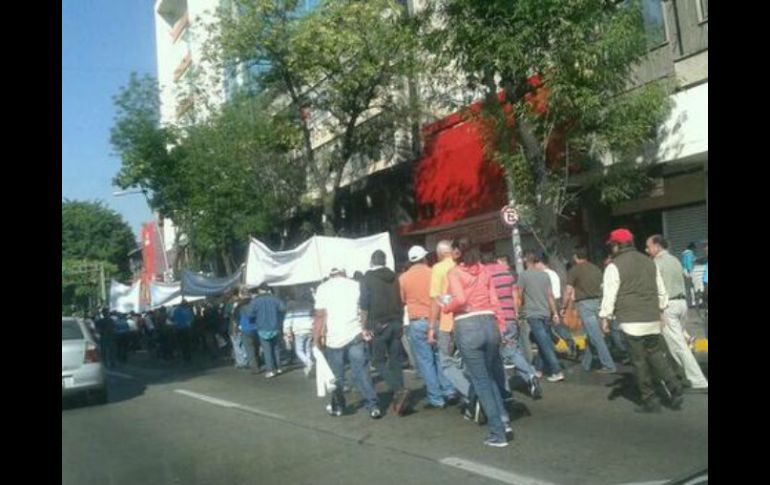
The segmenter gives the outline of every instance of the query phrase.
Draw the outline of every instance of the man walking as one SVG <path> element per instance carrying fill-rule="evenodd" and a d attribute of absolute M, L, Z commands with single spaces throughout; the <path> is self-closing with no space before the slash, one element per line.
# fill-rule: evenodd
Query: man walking
<path fill-rule="evenodd" d="M 182 299 L 181 303 L 173 311 L 171 318 L 174 323 L 176 332 L 176 340 L 180 351 L 185 362 L 191 362 L 192 328 L 193 322 L 195 318 L 193 311 L 186 299 Z"/>
<path fill-rule="evenodd" d="M 346 405 L 343 387 L 345 364 L 346 359 L 350 364 L 353 381 L 362 397 L 371 418 L 376 419 L 381 417 L 378 400 L 369 370 L 369 360 L 367 342 L 371 340 L 372 336 L 362 323 L 359 314 L 360 287 L 358 283 L 346 277 L 343 271 L 335 268 L 331 270 L 330 278 L 319 286 L 315 294 L 315 319 L 313 330 L 315 347 L 326 349 L 325 356 L 335 377 L 335 388 L 332 394 L 331 403 L 327 405 L 327 412 L 332 416 L 342 416 Z"/>
<path fill-rule="evenodd" d="M 682 388 L 665 357 L 665 345 L 661 332 L 661 313 L 668 305 L 668 297 L 660 273 L 653 262 L 635 249 L 633 234 L 625 228 L 612 231 L 607 242 L 612 258 L 605 270 L 603 280 L 603 296 L 600 314 L 602 329 L 606 334 L 609 330 L 608 318 L 614 315 L 626 337 L 643 405 L 635 410 L 644 413 L 660 413 L 660 403 L 655 391 L 654 383 L 662 380 L 671 394 L 670 404 L 673 409 L 681 409 L 683 403 Z"/>
<path fill-rule="evenodd" d="M 285 304 L 271 293 L 270 289 L 265 283 L 258 288 L 258 294 L 250 304 L 250 313 L 255 322 L 261 348 L 265 359 L 267 370 L 265 377 L 269 379 L 282 373 L 280 348 L 282 343 L 282 328 L 283 318 L 286 311 Z"/>
<path fill-rule="evenodd" d="M 117 367 L 115 333 L 115 322 L 110 318 L 109 309 L 105 307 L 101 312 L 101 318 L 95 322 L 96 329 L 99 335 L 101 349 L 106 367 L 111 369 Z"/>
<path fill-rule="evenodd" d="M 530 394 L 534 399 L 542 399 L 542 390 L 535 369 L 527 359 L 518 343 L 519 328 L 517 323 L 516 302 L 518 298 L 518 290 L 506 256 L 500 256 L 495 259 L 491 254 L 485 254 L 482 259 L 489 274 L 501 307 L 502 313 L 505 323 L 505 331 L 502 336 L 501 357 L 506 368 L 513 368 L 515 373 L 527 383 Z"/>
<path fill-rule="evenodd" d="M 687 247 L 682 253 L 681 258 L 681 267 L 682 265 L 685 284 L 685 293 L 687 305 L 690 307 L 694 307 L 696 301 L 693 280 L 693 275 L 696 259 L 695 251 L 697 247 L 695 242 L 690 242 Z"/>
<path fill-rule="evenodd" d="M 551 286 L 555 303 L 557 308 L 562 308 L 562 302 L 561 279 L 557 273 L 551 269 L 548 263 L 547 255 L 542 254 L 540 260 L 536 265 L 536 269 L 543 271 L 547 274 L 551 282 Z M 559 322 L 550 327 L 555 345 L 558 343 L 560 338 L 564 340 L 568 347 L 570 359 L 577 359 L 577 347 L 571 332 L 559 318 Z"/>
<path fill-rule="evenodd" d="M 399 415 L 403 414 L 409 393 L 404 386 L 401 347 L 401 340 L 403 329 L 403 316 L 398 281 L 394 272 L 386 267 L 386 255 L 382 250 L 375 250 L 370 258 L 371 269 L 366 272 L 361 282 L 360 306 L 362 326 L 373 334 L 372 350 L 374 364 L 379 374 L 387 383 L 393 394 L 390 411 Z"/>
<path fill-rule="evenodd" d="M 583 248 L 576 248 L 573 258 L 573 265 L 568 274 L 568 281 L 561 313 L 563 318 L 570 305 L 574 300 L 586 334 L 590 343 L 596 351 L 602 366 L 599 373 L 616 373 L 616 365 L 611 356 L 600 327 L 598 316 L 601 303 L 601 296 L 602 272 L 597 266 L 588 261 L 587 250 Z M 593 356 L 590 345 L 586 345 L 582 360 L 583 367 L 587 371 L 592 370 Z"/>
<path fill-rule="evenodd" d="M 408 258 L 411 264 L 410 268 L 399 277 L 399 284 L 401 301 L 407 308 L 407 314 L 409 321 L 407 328 L 408 339 L 418 370 L 425 383 L 428 403 L 427 408 L 442 408 L 457 399 L 457 392 L 441 370 L 436 349 L 428 343 L 429 319 L 431 306 L 430 289 L 431 270 L 426 263 L 427 250 L 420 246 L 413 246 L 409 249 Z"/>
<path fill-rule="evenodd" d="M 708 393 L 708 382 L 694 356 L 684 335 L 683 326 L 687 319 L 688 308 L 686 296 L 686 287 L 681 263 L 664 248 L 664 242 L 661 235 L 653 235 L 646 240 L 646 252 L 652 257 L 664 283 L 668 297 L 668 304 L 664 311 L 665 319 L 663 323 L 662 333 L 671 355 L 677 364 L 681 366 L 693 392 L 702 393 Z"/>
<path fill-rule="evenodd" d="M 436 254 L 439 260 L 431 269 L 430 291 L 431 305 L 429 317 L 428 341 L 432 346 L 437 343 L 440 369 L 443 374 L 451 384 L 464 398 L 466 408 L 470 406 L 469 397 L 470 383 L 462 371 L 458 362 L 454 357 L 454 347 L 452 339 L 453 323 L 453 317 L 451 313 L 443 313 L 440 309 L 441 302 L 448 294 L 448 272 L 456 266 L 452 246 L 452 242 L 448 240 L 441 240 L 436 247 Z"/>
<path fill-rule="evenodd" d="M 559 317 L 553 294 L 551 280 L 544 271 L 537 269 L 540 259 L 532 252 L 528 252 L 525 257 L 526 270 L 519 277 L 519 288 L 524 305 L 516 310 L 527 319 L 545 367 L 548 382 L 555 382 L 564 381 L 561 365 L 557 357 L 553 342 L 550 336 L 549 327 L 550 323 L 559 324 Z"/>

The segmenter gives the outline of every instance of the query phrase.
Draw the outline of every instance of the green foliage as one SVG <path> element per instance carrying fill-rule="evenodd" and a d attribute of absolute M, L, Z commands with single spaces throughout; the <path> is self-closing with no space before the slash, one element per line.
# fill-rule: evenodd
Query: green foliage
<path fill-rule="evenodd" d="M 510 194 L 521 205 L 533 205 L 531 224 L 550 242 L 558 238 L 556 214 L 561 215 L 575 199 L 567 190 L 572 166 L 594 167 L 598 170 L 583 189 L 598 189 L 604 202 L 612 203 L 633 197 L 648 186 L 649 180 L 634 160 L 656 137 L 656 131 L 671 110 L 665 87 L 655 83 L 631 90 L 634 67 L 645 57 L 647 45 L 639 2 L 620 3 L 602 0 L 448 0 L 440 11 L 446 21 L 443 26 L 427 35 L 427 45 L 438 52 L 443 65 L 458 68 L 467 76 L 469 87 L 482 90 L 486 97 L 484 113 L 494 131 L 493 141 L 487 144 L 487 151 L 506 168 Z M 606 169 L 598 162 L 610 152 L 620 165 Z M 502 91 L 511 112 L 506 114 L 497 100 L 497 94 Z M 542 84 L 533 83 L 534 74 Z"/>

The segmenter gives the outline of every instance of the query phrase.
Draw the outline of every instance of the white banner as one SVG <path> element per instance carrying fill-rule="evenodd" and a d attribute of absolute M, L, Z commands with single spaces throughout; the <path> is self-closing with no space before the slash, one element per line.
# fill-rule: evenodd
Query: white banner
<path fill-rule="evenodd" d="M 110 310 L 122 313 L 139 312 L 143 310 L 140 306 L 141 281 L 137 281 L 132 285 L 124 285 L 112 279 L 110 284 L 109 307 Z"/>
<path fill-rule="evenodd" d="M 318 282 L 328 275 L 332 268 L 344 269 L 351 278 L 356 271 L 364 273 L 370 268 L 371 255 L 376 250 L 382 250 L 386 255 L 386 264 L 392 271 L 395 267 L 389 233 L 385 232 L 376 235 L 358 239 L 354 239 L 320 236 L 314 236 L 293 250 L 285 251 L 271 251 L 264 243 L 252 238 L 248 252 L 245 283 L 249 287 L 255 287 L 265 283 L 274 286 L 285 286 Z"/>
<path fill-rule="evenodd" d="M 150 305 L 152 310 L 162 306 L 167 307 L 175 306 L 180 304 L 182 300 L 181 286 L 181 282 L 173 282 L 169 283 L 157 282 L 150 282 Z M 200 296 L 195 297 L 185 295 L 184 299 L 190 302 L 198 301 L 206 297 Z"/>

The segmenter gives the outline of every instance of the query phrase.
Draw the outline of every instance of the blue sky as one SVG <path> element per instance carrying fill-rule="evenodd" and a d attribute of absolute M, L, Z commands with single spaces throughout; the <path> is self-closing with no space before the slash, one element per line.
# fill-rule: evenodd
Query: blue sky
<path fill-rule="evenodd" d="M 109 140 L 114 114 L 112 97 L 127 81 L 131 71 L 156 75 L 156 67 L 153 0 L 62 0 L 62 198 L 83 200 L 102 200 L 109 206 L 119 212 L 138 234 L 141 223 L 151 219 L 152 215 L 142 195 L 113 196 L 112 192 L 117 190 L 110 181 L 120 168 L 120 160 L 113 155 Z"/>

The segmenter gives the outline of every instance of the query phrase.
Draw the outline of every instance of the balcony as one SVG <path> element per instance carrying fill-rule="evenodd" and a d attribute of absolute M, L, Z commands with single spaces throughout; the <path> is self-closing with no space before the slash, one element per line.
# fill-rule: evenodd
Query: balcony
<path fill-rule="evenodd" d="M 185 30 L 189 25 L 189 15 L 186 11 L 176 22 L 173 27 L 170 33 L 173 42 L 177 42 Z"/>
<path fill-rule="evenodd" d="M 180 102 L 176 110 L 176 115 L 177 119 L 182 118 L 189 110 L 193 108 L 194 104 L 194 96 L 190 95 Z"/>
<path fill-rule="evenodd" d="M 188 51 L 174 72 L 174 82 L 178 81 L 184 74 L 192 63 L 192 57 L 190 52 Z"/>

